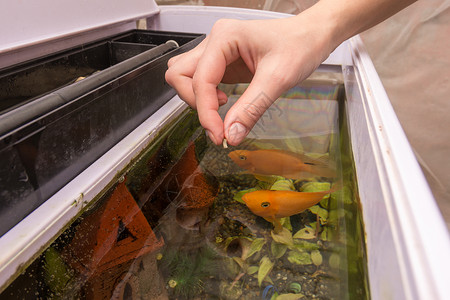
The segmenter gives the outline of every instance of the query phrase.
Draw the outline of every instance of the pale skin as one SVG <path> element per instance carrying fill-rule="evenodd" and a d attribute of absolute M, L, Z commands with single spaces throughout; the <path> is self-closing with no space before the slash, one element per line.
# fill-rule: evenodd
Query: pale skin
<path fill-rule="evenodd" d="M 381 22 L 416 1 L 414 0 L 321 0 L 312 7 L 296 16 L 282 19 L 241 21 L 242 20 L 219 20 L 213 27 L 207 38 L 192 50 L 169 60 L 166 80 L 178 93 L 183 100 L 198 112 L 200 122 L 213 142 L 219 146 L 225 137 L 229 145 L 239 145 L 264 112 L 282 93 L 306 79 L 330 54 L 337 46 L 347 39 Z M 223 121 L 218 114 L 219 107 L 227 102 L 227 96 L 216 87 L 221 83 L 251 83 L 246 91 L 230 109 Z"/>

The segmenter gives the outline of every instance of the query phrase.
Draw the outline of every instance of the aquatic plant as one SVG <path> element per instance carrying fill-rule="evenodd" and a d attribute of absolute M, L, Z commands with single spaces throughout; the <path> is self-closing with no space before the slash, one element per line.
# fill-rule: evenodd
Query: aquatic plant
<path fill-rule="evenodd" d="M 274 261 L 273 263 L 268 256 L 264 256 L 261 260 L 259 266 L 257 277 L 259 286 L 261 286 L 262 281 L 266 278 L 271 271 L 274 265 Z"/>
<path fill-rule="evenodd" d="M 259 284 L 265 279 L 270 270 L 273 265 L 267 258 L 263 258 L 259 263 L 259 265 L 254 265 L 250 262 L 250 258 L 261 251 L 266 243 L 265 239 L 261 238 L 257 238 L 253 239 L 248 237 L 232 237 L 227 239 L 226 243 L 227 253 L 239 253 L 239 256 L 232 256 L 232 258 L 237 265 L 239 266 L 239 270 L 231 285 L 232 288 L 245 274 L 252 275 L 256 274 Z M 231 248 L 230 245 L 238 245 L 239 251 L 235 250 L 231 252 L 228 250 Z"/>
<path fill-rule="evenodd" d="M 73 277 L 73 271 L 69 268 L 67 266 L 62 259 L 58 251 L 54 247 L 49 247 L 46 251 L 44 255 L 44 267 L 43 265 L 44 273 L 44 278 L 52 296 L 50 298 L 59 298 L 63 296 L 64 290 L 70 281 Z"/>
<path fill-rule="evenodd" d="M 166 250 L 159 261 L 160 265 L 168 280 L 167 282 L 171 292 L 176 296 L 185 299 L 193 298 L 204 291 L 204 278 L 215 273 L 217 266 L 217 255 L 206 246 L 198 251 L 189 253 L 181 251 L 177 249 Z"/>

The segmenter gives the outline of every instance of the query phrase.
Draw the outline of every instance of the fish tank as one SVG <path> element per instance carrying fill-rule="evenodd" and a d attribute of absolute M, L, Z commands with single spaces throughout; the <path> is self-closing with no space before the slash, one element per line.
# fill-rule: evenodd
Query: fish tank
<path fill-rule="evenodd" d="M 0 294 L 1 299 L 281 299 L 370 299 L 364 229 L 345 111 L 345 91 L 341 72 L 319 69 L 312 76 L 283 95 L 265 112 L 243 143 L 237 146 L 216 146 L 210 142 L 199 122 L 196 112 L 187 107 L 175 118 L 161 124 L 164 128 L 140 154 L 118 174 L 114 180 L 70 222 Z M 247 88 L 245 84 L 221 86 L 230 99 L 220 110 L 222 116 Z"/>

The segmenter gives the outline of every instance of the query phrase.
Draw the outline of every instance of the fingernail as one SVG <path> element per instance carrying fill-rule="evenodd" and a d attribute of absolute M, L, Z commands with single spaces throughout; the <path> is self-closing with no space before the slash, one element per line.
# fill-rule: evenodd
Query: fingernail
<path fill-rule="evenodd" d="M 216 140 L 214 136 L 210 131 L 206 130 L 206 133 L 209 138 L 210 138 L 213 143 L 217 145 L 217 144 Z"/>
<path fill-rule="evenodd" d="M 229 144 L 235 145 L 239 144 L 244 139 L 247 134 L 247 128 L 242 124 L 238 122 L 234 122 L 230 127 L 228 131 L 228 135 L 227 140 Z"/>

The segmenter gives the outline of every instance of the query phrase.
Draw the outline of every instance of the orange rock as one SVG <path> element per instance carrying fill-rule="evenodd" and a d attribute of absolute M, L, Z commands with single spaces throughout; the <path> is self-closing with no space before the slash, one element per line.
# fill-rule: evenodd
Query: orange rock
<path fill-rule="evenodd" d="M 192 208 L 199 209 L 209 207 L 213 202 L 218 192 L 218 184 L 209 184 L 206 177 L 198 163 L 195 154 L 195 144 L 191 143 L 188 147 L 178 163 L 173 167 L 173 173 L 175 177 L 175 181 L 178 185 L 179 194 L 177 198 L 181 200 L 180 206 L 187 208 Z"/>

